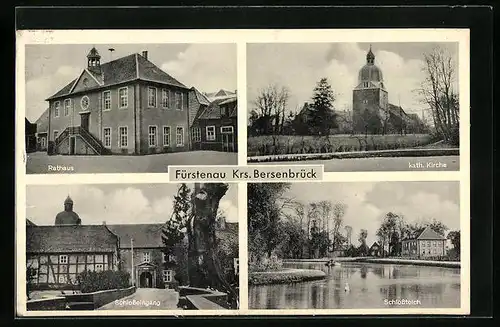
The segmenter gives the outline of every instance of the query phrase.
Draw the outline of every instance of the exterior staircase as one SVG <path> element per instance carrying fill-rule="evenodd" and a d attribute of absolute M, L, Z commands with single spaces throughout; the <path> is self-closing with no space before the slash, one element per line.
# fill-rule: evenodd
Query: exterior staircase
<path fill-rule="evenodd" d="M 75 135 L 79 136 L 90 148 L 92 148 L 97 155 L 101 155 L 110 154 L 109 149 L 105 148 L 101 142 L 93 135 L 88 131 L 80 126 L 70 126 L 65 129 L 55 140 L 55 148 L 57 149 L 59 145 L 69 137 Z"/>

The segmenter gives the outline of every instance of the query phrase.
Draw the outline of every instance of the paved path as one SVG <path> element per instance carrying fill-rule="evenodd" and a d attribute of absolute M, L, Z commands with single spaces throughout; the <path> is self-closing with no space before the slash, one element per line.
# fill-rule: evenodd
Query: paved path
<path fill-rule="evenodd" d="M 39 152 L 31 153 L 27 154 L 26 174 L 38 174 L 97 173 L 166 173 L 169 165 L 237 165 L 238 161 L 238 157 L 237 153 L 232 153 L 212 151 L 192 151 L 184 152 L 163 154 L 132 156 L 121 156 L 117 155 L 109 156 L 73 156 L 59 155 L 49 156 L 45 153 Z M 57 165 L 62 166 L 59 171 L 49 170 L 49 165 L 57 170 Z M 68 168 L 72 171 L 64 171 L 63 169 L 67 170 Z"/>
<path fill-rule="evenodd" d="M 138 288 L 135 293 L 129 296 L 112 302 L 97 309 L 98 310 L 164 310 L 173 309 L 178 310 L 177 305 L 179 296 L 178 292 L 171 289 Z"/>
<path fill-rule="evenodd" d="M 455 171 L 459 170 L 460 164 L 459 156 L 436 156 L 434 157 L 416 157 L 368 158 L 346 159 L 314 160 L 294 161 L 251 163 L 249 165 L 311 165 L 324 165 L 324 172 L 351 172 L 374 171 Z M 427 167 L 428 163 L 432 166 L 433 163 L 441 163 L 440 167 Z M 414 165 L 419 162 L 422 165 Z"/>

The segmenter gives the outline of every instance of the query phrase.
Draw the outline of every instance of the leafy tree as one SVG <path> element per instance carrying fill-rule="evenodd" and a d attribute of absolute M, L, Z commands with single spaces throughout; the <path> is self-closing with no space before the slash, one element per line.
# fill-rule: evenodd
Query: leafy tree
<path fill-rule="evenodd" d="M 281 241 L 280 234 L 280 220 L 282 212 L 282 207 L 278 202 L 282 195 L 291 186 L 287 183 L 248 183 L 248 228 L 249 248 L 254 249 L 263 248 L 266 254 L 270 257 L 273 250 L 275 250 Z"/>
<path fill-rule="evenodd" d="M 366 243 L 366 240 L 368 235 L 368 231 L 365 229 L 361 229 L 358 238 L 359 243 L 360 241 L 360 245 L 358 248 L 358 255 L 362 256 L 366 256 L 368 253 L 368 247 Z"/>
<path fill-rule="evenodd" d="M 450 231 L 447 236 L 447 240 L 448 238 L 451 242 L 458 255 L 460 255 L 460 230 L 456 231 Z"/>
<path fill-rule="evenodd" d="M 334 93 L 327 79 L 328 78 L 321 78 L 314 89 L 313 100 L 310 113 L 311 119 L 310 124 L 318 135 L 329 137 L 330 133 L 330 130 L 337 127 L 336 116 L 333 106 L 335 99 Z"/>
<path fill-rule="evenodd" d="M 290 220 L 287 220 L 282 223 L 282 236 L 283 240 L 281 248 L 283 258 L 290 258 L 297 259 L 302 258 L 302 255 L 304 247 L 307 246 L 307 233 L 302 227 L 299 222 L 294 221 Z"/>
<path fill-rule="evenodd" d="M 191 191 L 184 182 L 179 187 L 177 194 L 174 196 L 173 211 L 169 220 L 167 220 L 162 230 L 162 237 L 163 245 L 162 252 L 166 259 L 171 255 L 176 255 L 175 251 L 176 247 L 182 246 L 183 241 L 187 236 L 188 240 L 188 253 L 193 250 L 192 229 L 191 223 L 192 217 L 190 195 Z M 178 278 L 188 280 L 188 276 L 177 276 Z M 167 260 L 165 260 L 165 267 L 172 263 Z"/>

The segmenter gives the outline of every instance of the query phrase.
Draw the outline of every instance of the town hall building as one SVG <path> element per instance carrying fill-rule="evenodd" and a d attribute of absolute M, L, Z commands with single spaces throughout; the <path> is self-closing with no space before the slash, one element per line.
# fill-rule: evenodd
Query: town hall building
<path fill-rule="evenodd" d="M 232 130 L 232 139 L 235 140 L 236 120 L 228 119 L 224 125 L 214 131 L 201 124 L 205 130 L 199 131 L 199 120 L 208 119 L 201 114 L 208 107 L 213 107 L 212 102 L 207 99 L 200 100 L 199 93 L 194 87 L 190 88 L 159 68 L 148 59 L 148 51 L 132 54 L 103 64 L 97 50 L 94 46 L 87 55 L 87 65 L 75 79 L 47 99 L 50 108 L 41 117 L 47 117 L 47 122 L 39 122 L 43 127 L 38 130 L 39 142 L 39 149 L 47 149 L 49 154 L 84 155 L 123 154 L 150 154 L 183 151 L 208 148 L 194 145 L 201 140 L 197 135 L 210 135 L 210 140 L 217 144 L 209 148 L 220 151 L 236 151 L 235 146 L 217 134 L 229 134 Z M 235 109 L 227 115 L 229 119 L 237 113 Z M 217 106 L 216 110 L 224 110 Z M 195 130 L 191 128 L 196 124 Z M 236 106 L 236 96 L 234 102 Z M 212 134 L 216 136 L 214 140 Z"/>

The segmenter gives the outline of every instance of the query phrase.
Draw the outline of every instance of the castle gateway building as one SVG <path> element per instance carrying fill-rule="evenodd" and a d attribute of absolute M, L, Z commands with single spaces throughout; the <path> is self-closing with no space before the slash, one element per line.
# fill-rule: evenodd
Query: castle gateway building
<path fill-rule="evenodd" d="M 187 237 L 172 248 L 169 255 L 164 255 L 165 246 L 162 239 L 164 224 L 117 224 L 83 225 L 79 215 L 73 211 L 73 200 L 68 196 L 64 203 L 64 210 L 56 215 L 54 225 L 37 225 L 28 219 L 26 223 L 26 251 L 27 267 L 35 271 L 30 280 L 33 289 L 43 290 L 54 289 L 78 289 L 78 275 L 85 271 L 95 271 L 118 270 L 127 271 L 130 275 L 130 284 L 142 288 L 174 288 L 179 284 L 188 285 L 187 258 Z M 238 223 L 225 223 L 216 226 L 216 238 L 222 242 L 237 242 L 238 236 Z M 227 258 L 223 260 L 237 260 L 237 258 Z"/>
<path fill-rule="evenodd" d="M 353 126 L 354 132 L 359 133 L 377 134 L 392 133 L 404 134 L 409 133 L 421 133 L 425 132 L 425 127 L 421 119 L 415 114 L 407 114 L 402 107 L 388 103 L 388 92 L 385 87 L 382 70 L 375 63 L 375 56 L 370 46 L 370 48 L 366 56 L 366 63 L 360 70 L 358 76 L 358 83 L 353 92 Z"/>
<path fill-rule="evenodd" d="M 87 56 L 87 67 L 71 82 L 46 100 L 49 102 L 47 117 L 47 128 L 39 134 L 39 144 L 46 136 L 49 154 L 90 155 L 113 154 L 149 154 L 193 150 L 190 129 L 199 114 L 196 110 L 203 110 L 199 104 L 195 90 L 186 86 L 148 60 L 148 52 L 136 53 L 105 63 L 101 63 L 101 57 L 96 49 L 92 48 Z M 220 151 L 229 150 L 220 143 L 215 149 Z M 40 149 L 45 147 L 40 143 Z"/>

